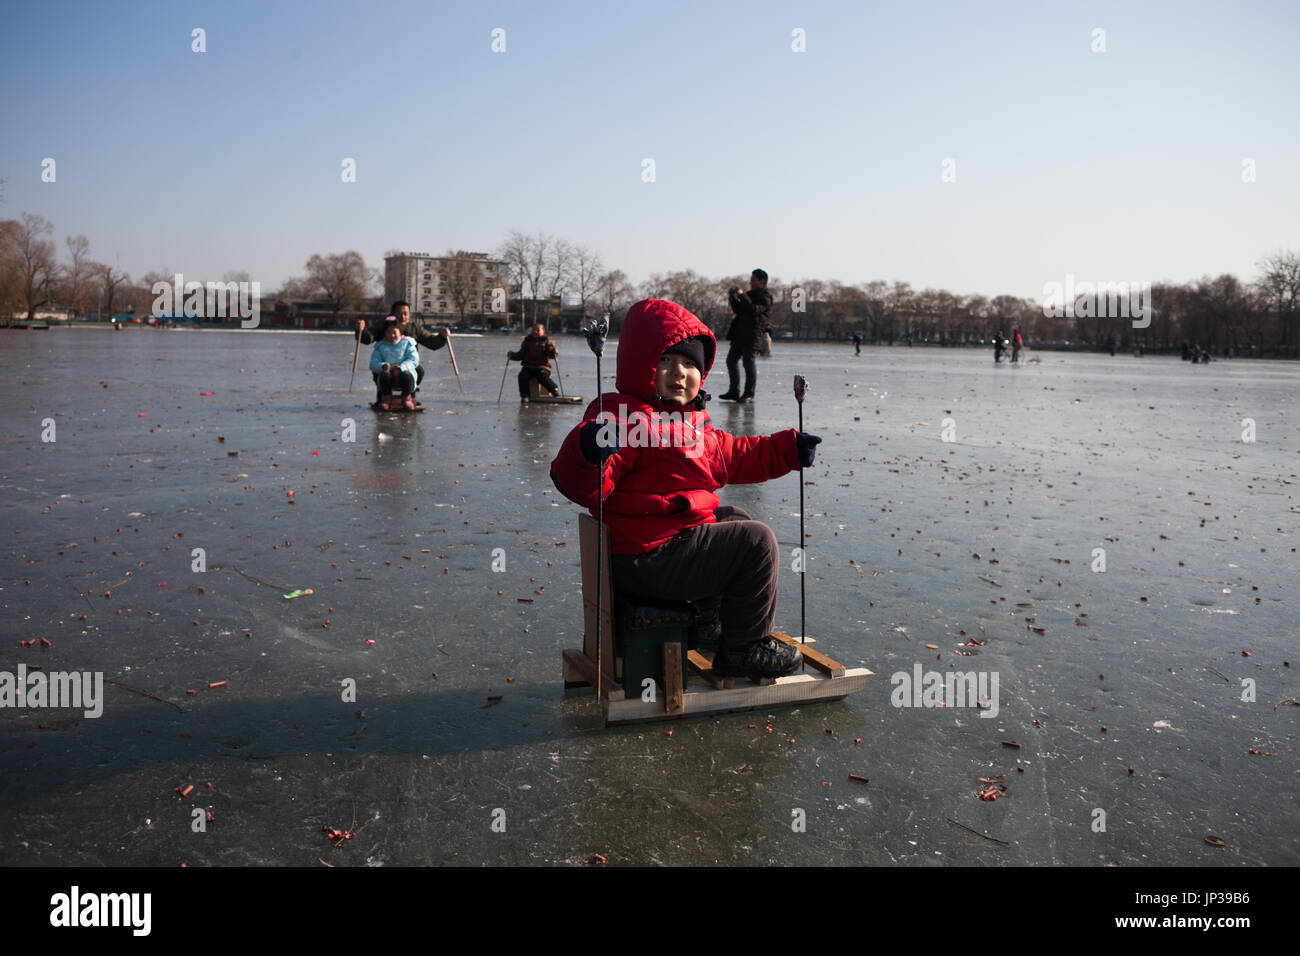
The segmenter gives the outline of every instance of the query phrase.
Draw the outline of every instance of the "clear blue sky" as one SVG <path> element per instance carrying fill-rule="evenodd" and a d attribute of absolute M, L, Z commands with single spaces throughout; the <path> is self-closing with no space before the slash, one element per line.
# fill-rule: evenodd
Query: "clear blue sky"
<path fill-rule="evenodd" d="M 0 40 L 0 175 L 8 179 L 0 218 L 38 212 L 54 223 L 57 238 L 84 232 L 97 259 L 118 263 L 135 277 L 163 266 L 204 282 L 243 269 L 269 289 L 302 271 L 309 255 L 357 249 L 375 267 L 389 248 L 496 250 L 509 230 L 544 231 L 590 246 L 636 282 L 657 271 L 690 268 L 714 277 L 762 266 L 779 279 L 899 280 L 966 293 L 1038 296 L 1048 281 L 1187 279 L 1227 271 L 1252 280 L 1260 257 L 1279 248 L 1300 249 L 1300 68 L 1295 50 L 1300 15 L 1298 3 L 739 3 L 71 2 L 7 3 Z M 39 180 L 44 157 L 57 160 L 57 183 Z M 357 160 L 357 183 L 339 180 L 344 157 Z M 205 29 L 207 53 L 190 52 L 194 27 Z M 491 52 L 493 28 L 505 29 L 506 53 Z M 1255 160 L 1257 182 L 1242 183 L 1242 159 Z M 940 181 L 944 159 L 955 160 L 956 182 Z M 805 30 L 807 52 L 792 52 L 793 30 Z M 1105 30 L 1105 53 L 1092 53 L 1094 27 Z M 641 181 L 645 158 L 655 161 L 656 182 Z"/>

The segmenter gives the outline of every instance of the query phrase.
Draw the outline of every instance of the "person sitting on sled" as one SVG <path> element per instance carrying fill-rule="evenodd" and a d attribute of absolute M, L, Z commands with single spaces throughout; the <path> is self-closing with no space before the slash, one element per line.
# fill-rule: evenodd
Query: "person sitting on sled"
<path fill-rule="evenodd" d="M 545 326 L 541 323 L 536 323 L 528 336 L 524 338 L 519 351 L 508 351 L 508 360 L 520 360 L 522 367 L 518 379 L 521 402 L 529 402 L 529 382 L 535 378 L 538 382 L 540 387 L 553 396 L 558 394 L 558 389 L 550 374 L 550 360 L 558 357 L 558 352 L 552 340 L 547 336 Z"/>
<path fill-rule="evenodd" d="M 395 319 L 402 334 L 415 340 L 416 344 L 433 352 L 448 345 L 448 329 L 444 327 L 432 331 L 420 320 L 412 319 L 409 303 L 398 299 L 390 307 L 390 314 L 372 335 L 364 319 L 359 319 L 355 336 L 363 346 L 384 340 L 386 324 Z M 423 366 L 417 366 L 416 375 L 416 386 L 421 384 L 425 373 Z"/>
<path fill-rule="evenodd" d="M 391 391 L 400 390 L 403 407 L 409 410 L 415 409 L 414 394 L 418 356 L 415 341 L 403 335 L 397 321 L 390 319 L 385 330 L 383 339 L 375 343 L 370 360 L 370 369 L 375 375 L 378 388 L 377 402 L 381 410 L 389 411 Z"/>
<path fill-rule="evenodd" d="M 722 634 L 712 669 L 721 676 L 777 677 L 800 669 L 801 652 L 772 638 L 781 555 L 773 531 L 738 508 L 721 506 L 715 491 L 727 483 L 755 483 L 780 477 L 801 466 L 811 466 L 820 438 L 790 429 L 766 437 L 739 437 L 714 429 L 705 406 L 709 396 L 701 389 L 714 361 L 717 340 L 697 317 L 677 303 L 650 299 L 632 305 L 624 321 L 617 351 L 616 393 L 607 393 L 591 403 L 582 421 L 566 438 L 550 469 L 553 483 L 567 497 L 597 514 L 598 487 L 605 498 L 603 512 L 609 531 L 614 582 L 618 590 L 650 598 L 720 604 Z"/>

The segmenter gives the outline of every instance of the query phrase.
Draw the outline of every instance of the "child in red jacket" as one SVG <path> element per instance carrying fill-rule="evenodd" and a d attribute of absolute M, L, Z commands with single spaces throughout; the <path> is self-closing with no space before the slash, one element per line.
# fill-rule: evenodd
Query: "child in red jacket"
<path fill-rule="evenodd" d="M 604 498 L 604 517 L 609 530 L 615 588 L 648 598 L 704 602 L 720 599 L 722 637 L 712 667 L 720 676 L 779 676 L 799 669 L 800 652 L 770 637 L 775 611 L 780 552 L 773 531 L 738 508 L 721 507 L 715 490 L 728 483 L 756 483 L 784 475 L 800 466 L 811 466 L 819 438 L 791 429 L 766 437 L 736 437 L 712 427 L 702 386 L 713 363 L 717 342 L 707 326 L 682 306 L 662 300 L 644 300 L 631 307 L 623 324 L 617 355 L 616 393 L 607 393 L 588 406 L 583 422 L 568 435 L 551 467 L 551 478 L 563 495 L 596 513 L 598 487 Z"/>

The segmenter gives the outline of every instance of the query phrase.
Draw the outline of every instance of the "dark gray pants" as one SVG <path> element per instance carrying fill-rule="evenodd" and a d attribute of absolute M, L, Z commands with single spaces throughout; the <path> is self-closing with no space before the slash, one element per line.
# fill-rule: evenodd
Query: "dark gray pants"
<path fill-rule="evenodd" d="M 529 398 L 529 383 L 530 379 L 536 379 L 544 394 L 548 392 L 552 394 L 558 394 L 558 389 L 550 374 L 549 369 L 523 367 L 518 376 L 519 391 L 521 398 Z"/>
<path fill-rule="evenodd" d="M 764 523 L 754 520 L 742 509 L 725 506 L 716 509 L 717 523 L 693 527 L 648 554 L 612 556 L 615 590 L 649 598 L 695 602 L 704 606 L 719 601 L 723 644 L 730 652 L 771 634 L 775 615 L 780 554 L 775 534 Z"/>
<path fill-rule="evenodd" d="M 743 397 L 754 396 L 756 383 L 756 366 L 753 348 L 746 348 L 734 340 L 729 348 L 726 360 L 729 378 L 729 393 L 736 394 L 739 383 L 739 366 L 743 363 L 744 375 L 744 391 L 739 393 Z"/>

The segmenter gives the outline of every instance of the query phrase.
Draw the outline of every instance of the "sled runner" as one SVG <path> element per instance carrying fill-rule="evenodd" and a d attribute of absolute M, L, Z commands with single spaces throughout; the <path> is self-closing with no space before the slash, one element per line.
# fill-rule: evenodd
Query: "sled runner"
<path fill-rule="evenodd" d="M 529 383 L 529 403 L 550 404 L 580 404 L 583 400 L 580 396 L 560 395 L 543 395 L 537 381 L 533 378 Z"/>
<path fill-rule="evenodd" d="M 581 546 L 584 623 L 584 648 L 562 651 L 565 688 L 601 685 L 599 696 L 607 725 L 673 719 L 701 714 L 795 705 L 820 700 L 838 700 L 863 689 L 874 673 L 867 668 L 848 668 L 810 646 L 776 631 L 774 638 L 801 648 L 806 662 L 806 672 L 773 679 L 725 678 L 712 674 L 712 652 L 690 649 L 691 638 L 708 627 L 694 604 L 644 599 L 616 593 L 612 587 L 607 534 L 603 535 L 602 553 L 597 556 L 597 522 L 586 513 L 578 516 Z M 600 622 L 596 620 L 596 562 L 601 566 Z M 597 659 L 604 673 L 598 675 Z"/>
<path fill-rule="evenodd" d="M 402 405 L 400 393 L 395 393 L 390 399 L 390 407 L 385 411 L 378 402 L 371 403 L 371 409 L 382 414 L 387 413 L 407 414 L 424 412 L 425 407 L 417 402 L 413 409 L 407 409 Z"/>

